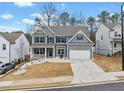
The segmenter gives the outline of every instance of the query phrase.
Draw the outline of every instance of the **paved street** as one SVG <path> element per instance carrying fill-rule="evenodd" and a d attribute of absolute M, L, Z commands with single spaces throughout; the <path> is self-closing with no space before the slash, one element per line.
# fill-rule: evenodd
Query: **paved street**
<path fill-rule="evenodd" d="M 115 83 L 105 84 L 97 85 L 83 86 L 74 87 L 66 88 L 62 88 L 52 89 L 48 89 L 44 91 L 124 91 L 124 82 L 118 82 L 120 83 Z M 39 90 L 40 90 L 40 89 L 39 88 Z"/>

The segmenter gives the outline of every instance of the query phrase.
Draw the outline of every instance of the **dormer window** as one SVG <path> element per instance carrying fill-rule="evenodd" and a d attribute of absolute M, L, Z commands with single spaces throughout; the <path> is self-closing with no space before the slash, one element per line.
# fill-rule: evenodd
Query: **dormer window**
<path fill-rule="evenodd" d="M 83 36 L 81 35 L 77 35 L 77 40 L 83 40 Z"/>
<path fill-rule="evenodd" d="M 114 33 L 115 37 L 117 37 L 117 32 Z"/>

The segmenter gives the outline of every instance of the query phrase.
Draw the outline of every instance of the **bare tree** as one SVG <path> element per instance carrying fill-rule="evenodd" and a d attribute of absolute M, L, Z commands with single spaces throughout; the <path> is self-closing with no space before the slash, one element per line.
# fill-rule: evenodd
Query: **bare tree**
<path fill-rule="evenodd" d="M 49 3 L 45 4 L 42 8 L 42 12 L 47 15 L 47 25 L 50 26 L 50 21 L 52 20 L 52 16 L 55 14 L 56 10 L 56 8 L 54 4 L 52 3 Z"/>
<path fill-rule="evenodd" d="M 80 25 L 84 25 L 85 23 L 85 19 L 84 14 L 83 16 L 81 10 L 80 12 L 76 14 L 78 14 L 77 17 L 78 15 L 77 20 L 77 24 Z"/>
<path fill-rule="evenodd" d="M 32 33 L 35 29 L 35 25 L 27 25 L 26 27 L 26 31 L 25 35 L 31 45 L 32 39 L 31 35 Z"/>

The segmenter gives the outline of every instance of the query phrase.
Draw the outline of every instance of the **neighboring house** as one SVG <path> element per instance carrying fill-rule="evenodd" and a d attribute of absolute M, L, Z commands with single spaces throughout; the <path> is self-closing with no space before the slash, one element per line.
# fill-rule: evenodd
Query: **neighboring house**
<path fill-rule="evenodd" d="M 25 58 L 23 57 L 27 54 L 29 54 L 29 43 L 27 39 L 23 33 L 15 32 L 10 33 L 6 32 L 7 33 L 0 33 L 0 61 L 5 62 L 11 62 L 15 60 L 16 59 L 21 58 Z"/>
<path fill-rule="evenodd" d="M 121 52 L 121 25 L 118 23 L 102 23 L 99 27 L 97 32 L 96 33 L 96 52 L 97 54 L 101 54 L 109 56 L 111 56 L 116 53 L 119 52 Z"/>
<path fill-rule="evenodd" d="M 37 30 L 33 32 L 32 37 L 32 43 L 31 47 L 32 49 L 32 53 L 31 58 L 60 58 L 60 56 L 65 57 L 63 58 L 78 59 L 92 59 L 93 53 L 93 44 L 91 40 L 89 38 L 89 32 L 85 26 L 49 26 L 51 27 L 44 26 L 40 26 L 36 29 Z"/>

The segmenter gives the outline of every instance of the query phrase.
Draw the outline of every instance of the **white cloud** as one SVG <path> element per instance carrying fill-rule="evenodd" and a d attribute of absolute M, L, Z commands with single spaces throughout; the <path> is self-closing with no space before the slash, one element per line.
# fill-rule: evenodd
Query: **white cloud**
<path fill-rule="evenodd" d="M 112 17 L 110 16 L 114 15 L 114 13 L 110 13 L 109 16 Z"/>
<path fill-rule="evenodd" d="M 0 14 L 0 18 L 2 18 L 8 20 L 13 18 L 14 16 L 11 14 L 2 14 L 1 16 Z"/>
<path fill-rule="evenodd" d="M 31 19 L 26 19 L 26 18 L 22 20 L 23 23 L 32 25 L 36 22 L 35 21 Z"/>
<path fill-rule="evenodd" d="M 29 16 L 41 18 L 41 14 L 39 13 L 34 13 Z"/>
<path fill-rule="evenodd" d="M 19 7 L 30 7 L 36 5 L 30 2 L 15 2 L 14 4 L 18 6 Z"/>
<path fill-rule="evenodd" d="M 5 32 L 10 32 L 15 31 L 19 31 L 20 29 L 10 26 L 0 25 L 0 31 Z"/>

